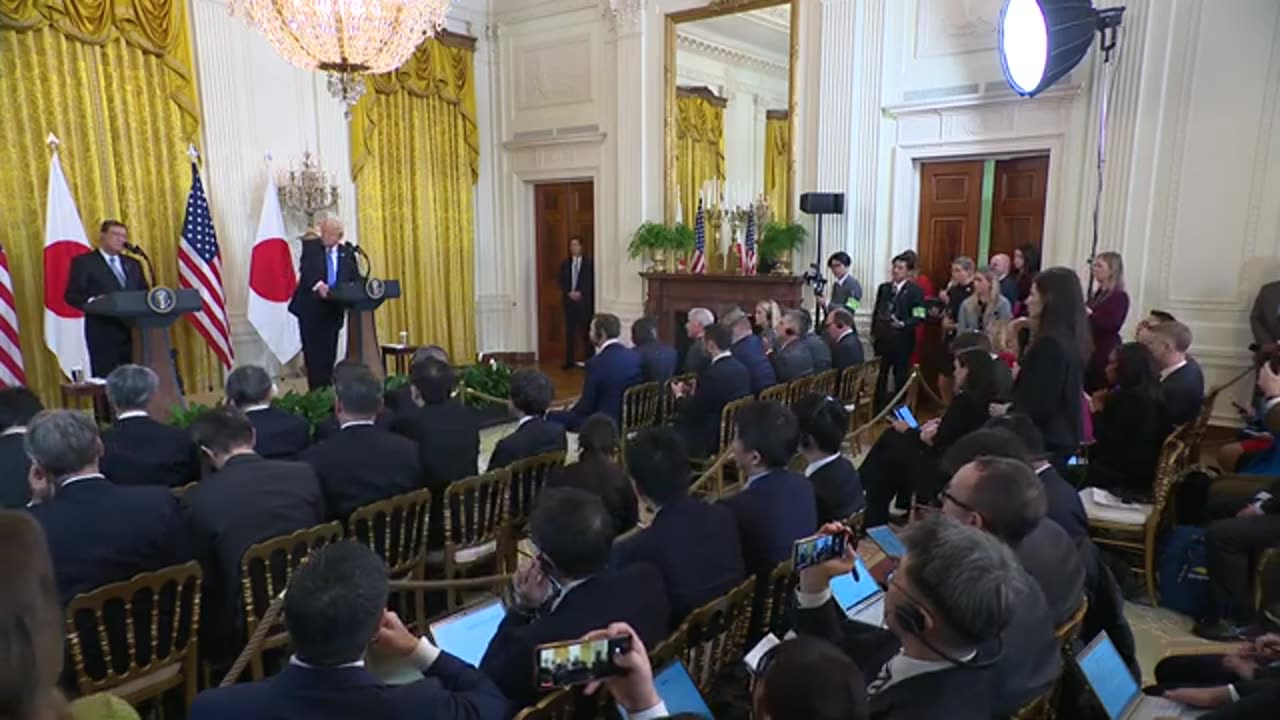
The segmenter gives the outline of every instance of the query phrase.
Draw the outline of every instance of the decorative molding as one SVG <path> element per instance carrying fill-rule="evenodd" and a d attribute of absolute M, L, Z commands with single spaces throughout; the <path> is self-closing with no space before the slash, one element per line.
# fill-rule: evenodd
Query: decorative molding
<path fill-rule="evenodd" d="M 647 0 L 599 0 L 600 9 L 611 30 L 616 34 L 623 35 L 635 33 L 641 30 L 643 15 L 647 9 Z"/>
<path fill-rule="evenodd" d="M 593 57 L 591 37 L 588 33 L 558 39 L 554 42 L 546 42 L 527 46 L 516 44 L 513 48 L 516 66 L 520 73 L 516 88 L 516 106 L 519 111 L 591 102 L 593 98 Z"/>
<path fill-rule="evenodd" d="M 994 49 L 997 43 L 997 36 L 1002 0 L 918 0 L 916 11 L 915 57 L 920 58 L 976 52 Z"/>
<path fill-rule="evenodd" d="M 756 69 L 776 76 L 789 77 L 789 66 L 784 62 L 780 62 L 751 53 L 743 49 L 714 41 L 682 31 L 677 31 L 676 37 L 678 49 L 735 65 Z"/>
<path fill-rule="evenodd" d="M 545 137 L 507 141 L 502 144 L 503 148 L 509 151 L 514 151 L 560 145 L 601 144 L 607 137 L 606 133 L 600 132 L 584 133 L 569 135 L 553 135 Z"/>

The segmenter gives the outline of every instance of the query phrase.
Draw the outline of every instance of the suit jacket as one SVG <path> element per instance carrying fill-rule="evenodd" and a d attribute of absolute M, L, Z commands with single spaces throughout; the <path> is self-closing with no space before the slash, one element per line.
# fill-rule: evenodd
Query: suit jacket
<path fill-rule="evenodd" d="M 656 341 L 636 345 L 634 349 L 640 355 L 643 379 L 644 382 L 663 382 L 671 378 L 675 373 L 679 358 L 675 348 Z"/>
<path fill-rule="evenodd" d="M 842 282 L 831 282 L 831 298 L 827 308 L 832 309 L 842 307 L 852 312 L 856 311 L 858 304 L 862 301 L 863 290 L 859 282 L 850 274 L 846 274 Z"/>
<path fill-rule="evenodd" d="M 595 453 L 582 453 L 577 462 L 553 468 L 545 484 L 545 488 L 560 487 L 570 487 L 580 489 L 600 497 L 612 520 L 615 533 L 620 535 L 635 527 L 639 518 L 638 501 L 630 482 L 622 468 L 606 456 Z"/>
<path fill-rule="evenodd" d="M 595 413 L 605 413 L 621 428 L 623 396 L 628 388 L 643 381 L 642 361 L 639 354 L 619 342 L 610 344 L 590 358 L 586 363 L 582 393 L 570 412 L 578 418 L 578 423 Z"/>
<path fill-rule="evenodd" d="M 1074 540 L 1054 521 L 1044 517 L 1034 529 L 1017 544 L 1014 551 L 1023 567 L 1039 585 L 1048 604 L 1054 627 L 1062 626 L 1079 607 L 1084 598 L 1086 577 L 1084 564 Z"/>
<path fill-rule="evenodd" d="M 1003 278 L 999 281 L 999 289 L 1001 294 L 1009 303 L 1011 308 L 1019 302 L 1019 285 L 1017 276 L 1011 273 Z"/>
<path fill-rule="evenodd" d="M 16 433 L 8 435 L 0 435 L 0 509 L 19 509 L 25 506 L 29 500 L 29 489 L 28 476 L 31 462 L 24 449 L 25 433 Z"/>
<path fill-rule="evenodd" d="M 115 582 L 126 580 L 137 574 L 187 562 L 192 559 L 192 550 L 178 501 L 166 487 L 126 487 L 110 482 L 100 475 L 61 486 L 53 499 L 32 507 L 30 511 L 44 529 L 53 565 L 60 598 L 64 605 L 75 595 Z"/>
<path fill-rule="evenodd" d="M 345 524 L 353 511 L 368 504 L 425 487 L 423 471 L 419 463 L 419 448 L 413 441 L 370 425 L 353 425 L 341 430 L 329 439 L 309 448 L 299 456 L 299 460 L 312 466 L 320 482 L 329 519 L 337 520 Z"/>
<path fill-rule="evenodd" d="M 488 467 L 489 471 L 505 467 L 521 459 L 559 450 L 564 452 L 567 448 L 567 438 L 564 426 L 546 419 L 536 417 L 523 422 L 510 434 L 498 441 L 489 460 Z"/>
<path fill-rule="evenodd" d="M 72 307 L 83 310 L 91 298 L 121 291 L 146 291 L 149 286 L 139 261 L 123 254 L 119 255 L 126 282 L 122 286 L 101 252 L 94 250 L 75 257 L 71 263 L 63 299 Z M 118 365 L 130 362 L 131 330 L 128 324 L 115 318 L 86 313 L 84 320 L 86 341 L 95 369 L 108 371 Z"/>
<path fill-rule="evenodd" d="M 235 650 L 243 639 L 243 616 L 240 591 L 241 559 L 245 551 L 254 544 L 322 523 L 326 516 L 321 486 L 311 466 L 300 462 L 267 460 L 252 453 L 234 456 L 184 496 L 197 557 L 204 571 L 202 628 L 208 631 L 200 640 L 216 655 Z"/>
<path fill-rule="evenodd" d="M 1275 281 L 1263 285 L 1259 290 L 1250 313 L 1250 325 L 1254 341 L 1260 346 L 1273 342 L 1280 341 L 1280 281 Z"/>
<path fill-rule="evenodd" d="M 343 308 L 336 303 L 322 299 L 311 290 L 317 283 L 328 279 L 328 262 L 325 248 L 320 240 L 303 241 L 299 263 L 299 278 L 297 286 L 288 308 L 290 312 L 298 318 L 300 323 L 320 322 L 341 324 L 343 320 Z M 353 282 L 359 279 L 359 270 L 354 251 L 351 246 L 344 243 L 338 246 L 337 283 Z"/>
<path fill-rule="evenodd" d="M 341 427 L 335 414 L 330 414 L 315 424 L 313 441 L 319 443 L 335 436 Z M 374 426 L 381 430 L 391 431 L 397 414 L 385 407 L 376 416 Z"/>
<path fill-rule="evenodd" d="M 578 290 L 582 295 L 582 306 L 585 310 L 588 317 L 594 312 L 594 275 L 593 262 L 591 258 L 583 256 L 580 263 L 578 282 Z M 558 280 L 564 304 L 567 308 L 570 301 L 569 294 L 572 289 L 572 256 L 562 261 L 558 274 Z"/>
<path fill-rule="evenodd" d="M 613 567 L 624 568 L 640 563 L 649 563 L 661 573 L 671 612 L 670 626 L 673 630 L 694 610 L 723 595 L 743 582 L 745 573 L 736 520 L 731 512 L 721 505 L 686 497 L 662 507 L 649 526 L 633 536 L 614 545 Z"/>
<path fill-rule="evenodd" d="M 833 367 L 840 370 L 863 363 L 865 359 L 865 351 L 858 335 L 855 331 L 846 334 L 837 342 L 832 345 L 832 353 Z"/>
<path fill-rule="evenodd" d="M 955 397 L 942 416 L 931 447 L 934 456 L 939 457 L 956 441 L 968 434 L 981 428 L 989 419 L 989 401 L 966 392 L 959 392 Z"/>
<path fill-rule="evenodd" d="M 1083 364 L 1076 349 L 1057 337 L 1046 335 L 1035 339 L 1023 355 L 1020 372 L 1013 387 L 1012 402 L 1014 411 L 1027 414 L 1041 431 L 1047 449 L 1055 453 L 1074 453 L 1081 441 L 1082 423 Z"/>
<path fill-rule="evenodd" d="M 804 341 L 810 352 L 812 359 L 815 373 L 820 373 L 829 370 L 833 367 L 833 362 L 831 349 L 825 339 L 819 335 L 811 332 L 804 337 Z"/>
<path fill-rule="evenodd" d="M 111 481 L 119 484 L 179 486 L 198 480 L 200 476 L 199 452 L 188 433 L 175 427 L 160 423 L 149 417 L 136 416 L 118 421 L 101 435 L 105 453 L 101 462 L 101 470 Z"/>
<path fill-rule="evenodd" d="M 1088 519 L 1077 490 L 1061 476 L 1051 464 L 1037 472 L 1044 485 L 1048 504 L 1047 517 L 1057 522 L 1070 537 L 1077 541 L 1088 536 Z"/>
<path fill-rule="evenodd" d="M 812 535 L 818 527 L 817 504 L 812 483 L 807 478 L 784 469 L 776 469 L 749 482 L 746 489 L 719 502 L 731 510 L 737 520 L 746 568 L 749 574 L 768 573 L 779 563 L 791 558 L 794 541 Z"/>
<path fill-rule="evenodd" d="M 272 407 L 249 411 L 245 414 L 255 428 L 255 452 L 263 458 L 272 459 L 293 459 L 310 445 L 311 438 L 311 427 L 306 418 Z"/>
<path fill-rule="evenodd" d="M 538 694 L 534 686 L 534 649 L 539 644 L 576 639 L 591 630 L 607 627 L 611 622 L 626 622 L 633 627 L 647 647 L 654 646 L 667 636 L 669 612 L 661 574 L 651 565 L 639 564 L 622 570 L 608 571 L 592 576 L 562 594 L 558 602 L 541 612 L 530 614 L 515 608 L 510 608 L 481 660 L 480 667 L 517 706 L 532 704 Z"/>
<path fill-rule="evenodd" d="M 699 374 L 709 366 L 710 362 L 710 358 L 706 352 L 705 347 L 700 339 L 692 340 L 686 351 L 683 361 L 682 372 L 686 373 Z"/>
<path fill-rule="evenodd" d="M 915 333 L 914 329 L 921 321 L 921 313 L 917 310 L 923 308 L 924 296 L 923 292 L 915 282 L 907 279 L 896 294 L 892 282 L 881 283 L 877 291 L 872 327 L 873 347 L 879 355 L 909 353 L 914 345 Z"/>
<path fill-rule="evenodd" d="M 1023 592 L 1015 599 L 1013 617 L 1002 635 L 1002 654 L 995 667 L 995 697 L 993 701 L 993 717 L 1009 717 L 1024 705 L 1045 692 L 1055 683 L 1061 668 L 1061 645 L 1054 634 L 1053 615 L 1039 584 L 1029 577 L 1025 581 Z"/>
<path fill-rule="evenodd" d="M 813 359 L 812 354 L 806 343 L 802 340 L 794 340 L 788 344 L 776 350 L 770 356 L 778 383 L 783 383 L 814 374 Z"/>
<path fill-rule="evenodd" d="M 732 401 L 752 394 L 750 377 L 745 366 L 733 356 L 721 358 L 699 374 L 693 394 L 680 401 L 676 425 L 688 443 L 691 457 L 705 457 L 718 451 L 721 415 L 725 405 Z"/>
<path fill-rule="evenodd" d="M 774 370 L 764 349 L 762 340 L 752 333 L 734 342 L 730 349 L 732 354 L 748 371 L 752 394 L 757 393 L 778 383 Z"/>
<path fill-rule="evenodd" d="M 449 654 L 442 652 L 421 680 L 407 685 L 386 685 L 363 667 L 337 668 L 307 668 L 291 664 L 278 674 L 265 680 L 205 691 L 199 695 L 190 710 L 189 720 L 283 720 L 287 718 L 306 718 L 310 720 L 355 720 L 365 718 L 392 720 L 496 720 L 509 717 L 514 711 L 491 680 L 483 673 Z"/>
<path fill-rule="evenodd" d="M 432 492 L 432 503 L 428 527 L 428 546 L 433 549 L 443 548 L 444 536 L 443 513 L 443 499 L 448 486 L 455 481 L 476 475 L 480 448 L 480 426 L 476 412 L 452 399 L 443 403 L 428 405 L 398 413 L 392 425 L 392 431 L 415 442 L 425 485 Z"/>
<path fill-rule="evenodd" d="M 1204 376 L 1199 364 L 1189 357 L 1186 364 L 1161 381 L 1160 387 L 1167 420 L 1174 425 L 1181 425 L 1196 419 L 1204 402 Z"/>
<path fill-rule="evenodd" d="M 808 476 L 814 491 L 819 524 L 844 520 L 865 506 L 865 496 L 858 471 L 846 456 L 842 455 L 820 467 Z"/>

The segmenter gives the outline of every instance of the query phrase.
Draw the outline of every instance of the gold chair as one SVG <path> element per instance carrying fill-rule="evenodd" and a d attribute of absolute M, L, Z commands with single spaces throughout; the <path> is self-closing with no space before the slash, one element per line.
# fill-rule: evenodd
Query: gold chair
<path fill-rule="evenodd" d="M 590 696 L 585 695 L 580 688 L 561 689 L 548 694 L 533 706 L 527 707 L 515 716 L 515 720 L 586 720 L 592 718 L 615 717 L 610 710 L 613 702 L 606 688 L 602 687 Z"/>
<path fill-rule="evenodd" d="M 762 390 L 758 395 L 758 399 L 762 401 L 770 401 L 777 402 L 785 406 L 789 406 L 789 387 L 792 383 L 779 383 Z"/>
<path fill-rule="evenodd" d="M 661 421 L 663 402 L 664 383 L 654 381 L 631 386 L 624 392 L 623 399 L 621 437 L 623 444 L 641 430 L 657 426 Z"/>
<path fill-rule="evenodd" d="M 171 488 L 171 493 L 181 501 L 189 491 L 197 485 L 197 482 L 192 482 L 180 486 Z"/>
<path fill-rule="evenodd" d="M 672 391 L 672 386 L 681 383 L 692 383 L 696 378 L 696 373 L 685 373 L 683 374 L 675 375 L 663 383 L 661 398 L 662 402 L 660 423 L 669 425 L 674 423 L 677 412 L 676 407 L 677 399 Z"/>
<path fill-rule="evenodd" d="M 871 421 L 874 416 L 874 392 L 878 362 L 873 360 L 849 367 L 841 371 L 834 395 L 845 407 L 849 412 L 850 424 L 849 433 Z M 861 437 L 851 434 L 850 442 L 852 454 L 856 456 L 862 453 Z"/>
<path fill-rule="evenodd" d="M 1078 637 L 1088 610 L 1088 600 L 1086 596 L 1078 608 L 1067 621 L 1055 629 L 1055 635 L 1062 646 L 1064 654 L 1069 658 L 1073 653 L 1072 647 Z"/>
<path fill-rule="evenodd" d="M 841 374 L 841 370 L 835 368 L 814 375 L 811 379 L 811 386 L 809 391 L 834 398 L 838 396 Z"/>
<path fill-rule="evenodd" d="M 781 637 L 785 631 L 782 620 L 798 581 L 798 577 L 794 571 L 792 560 L 777 564 L 759 590 L 763 593 L 762 603 L 755 603 L 761 610 L 761 615 L 752 626 L 749 637 L 753 638 L 760 637 L 769 632 Z"/>
<path fill-rule="evenodd" d="M 522 532 L 538 495 L 555 467 L 562 467 L 565 463 L 565 451 L 555 451 L 533 457 L 521 459 L 508 466 L 510 473 L 510 504 L 508 508 L 508 523 L 517 536 Z"/>
<path fill-rule="evenodd" d="M 865 509 L 854 512 L 844 520 L 844 524 L 852 531 L 856 538 L 864 528 L 865 522 Z"/>
<path fill-rule="evenodd" d="M 499 572 L 512 572 L 515 568 L 515 545 L 508 546 L 506 525 L 511 476 L 509 467 L 450 483 L 444 495 L 444 546 L 441 552 L 428 554 L 428 564 L 441 566 L 443 580 L 452 580 L 477 567 L 492 566 Z M 451 611 L 461 603 L 458 593 L 450 592 L 448 596 L 448 606 Z"/>
<path fill-rule="evenodd" d="M 353 512 L 347 524 L 349 536 L 374 550 L 387 565 L 389 576 L 394 579 L 424 579 L 427 547 L 428 523 L 432 498 L 429 490 L 423 489 L 365 505 Z M 422 622 L 425 618 L 424 594 L 417 594 L 412 621 Z"/>
<path fill-rule="evenodd" d="M 198 687 L 198 638 L 202 573 L 199 564 L 192 561 L 185 564 L 139 574 L 126 581 L 110 584 L 72 598 L 65 611 L 65 628 L 78 690 L 85 695 L 108 691 L 133 705 L 158 699 L 173 688 L 183 687 L 186 707 L 194 701 Z"/>
<path fill-rule="evenodd" d="M 1234 383 L 1213 387 L 1206 395 L 1200 410 L 1196 418 L 1183 427 L 1183 439 L 1190 450 L 1193 458 L 1199 457 L 1200 447 L 1211 418 L 1217 400 L 1222 391 Z"/>
<path fill-rule="evenodd" d="M 708 693 L 715 678 L 724 667 L 739 660 L 744 655 L 746 638 L 749 632 L 756 579 L 753 575 L 730 592 L 692 612 L 679 629 L 687 638 L 679 653 L 679 659 L 683 661 L 696 685 L 704 695 Z"/>
<path fill-rule="evenodd" d="M 246 636 L 253 635 L 271 602 L 285 590 L 293 573 L 314 550 L 343 539 L 342 524 L 334 521 L 255 544 L 245 551 L 241 560 L 241 587 L 244 606 Z M 250 660 L 251 678 L 256 681 L 265 678 L 265 667 L 263 656 L 265 651 L 287 646 L 289 638 L 281 622 L 277 627 L 273 627 L 266 636 L 259 651 Z"/>
<path fill-rule="evenodd" d="M 1265 618 L 1274 624 L 1280 624 L 1280 549 L 1271 548 L 1263 551 L 1259 557 L 1255 573 L 1255 606 L 1259 616 Z"/>
<path fill-rule="evenodd" d="M 1054 719 L 1053 706 L 1057 685 L 1056 682 L 1054 686 L 1022 707 L 1009 718 L 1012 720 L 1050 720 Z"/>

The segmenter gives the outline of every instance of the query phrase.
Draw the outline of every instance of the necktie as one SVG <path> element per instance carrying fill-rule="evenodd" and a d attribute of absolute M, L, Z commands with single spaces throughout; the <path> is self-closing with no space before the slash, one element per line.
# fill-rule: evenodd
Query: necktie
<path fill-rule="evenodd" d="M 337 256 L 336 249 L 327 251 L 328 264 L 326 284 L 332 287 L 337 283 Z"/>
<path fill-rule="evenodd" d="M 126 276 L 122 268 L 119 256 L 117 255 L 111 255 L 109 264 L 121 287 L 123 288 L 126 286 L 127 282 Z"/>
<path fill-rule="evenodd" d="M 574 258 L 572 266 L 572 279 L 571 288 L 574 292 L 577 290 L 580 265 L 580 258 Z"/>

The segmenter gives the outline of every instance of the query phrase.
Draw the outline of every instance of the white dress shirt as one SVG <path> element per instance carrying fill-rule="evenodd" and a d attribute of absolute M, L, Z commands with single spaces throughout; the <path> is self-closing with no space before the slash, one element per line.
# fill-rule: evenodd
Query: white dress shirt
<path fill-rule="evenodd" d="M 818 470 L 841 457 L 841 453 L 835 453 L 823 458 L 815 461 L 808 464 L 804 472 L 806 477 L 810 477 Z"/>

